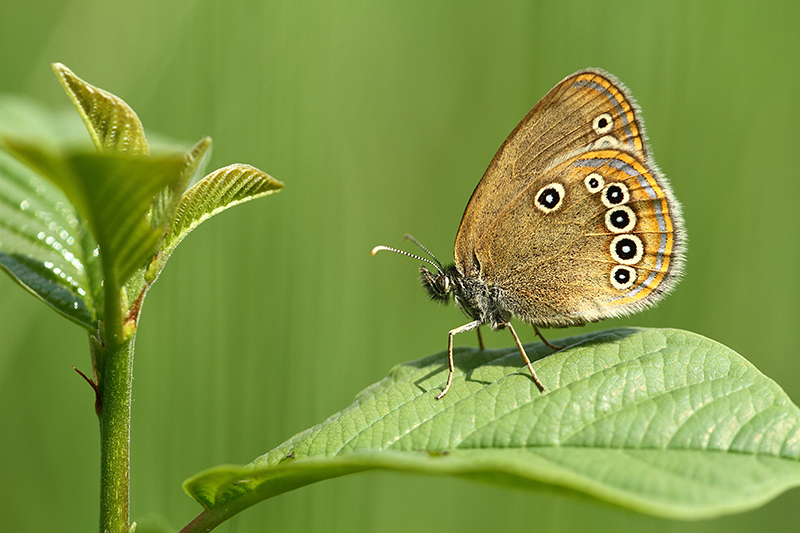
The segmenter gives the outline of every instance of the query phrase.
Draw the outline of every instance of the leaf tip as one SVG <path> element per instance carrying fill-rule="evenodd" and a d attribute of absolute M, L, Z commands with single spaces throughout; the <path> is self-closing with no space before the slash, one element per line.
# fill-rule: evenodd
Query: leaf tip
<path fill-rule="evenodd" d="M 65 65 L 59 62 L 51 63 L 51 65 L 55 74 L 66 91 L 71 95 L 75 91 L 72 87 L 76 80 L 82 81 Z"/>
<path fill-rule="evenodd" d="M 211 146 L 212 142 L 212 138 L 210 136 L 206 136 L 203 138 L 197 143 L 196 148 L 201 148 L 206 149 Z"/>

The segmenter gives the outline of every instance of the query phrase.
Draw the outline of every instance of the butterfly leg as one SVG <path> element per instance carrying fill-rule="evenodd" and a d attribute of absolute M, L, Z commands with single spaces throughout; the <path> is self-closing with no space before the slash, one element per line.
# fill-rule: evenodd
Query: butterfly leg
<path fill-rule="evenodd" d="M 484 343 L 483 341 L 481 332 L 480 327 L 477 327 L 476 330 L 478 338 L 479 344 L 480 349 L 483 350 L 485 349 Z"/>
<path fill-rule="evenodd" d="M 545 389 L 534 370 L 525 350 L 514 329 L 510 322 L 503 324 L 510 330 L 524 361 L 528 368 L 534 381 L 541 391 L 545 393 Z"/>
<path fill-rule="evenodd" d="M 453 338 L 456 334 L 472 330 L 480 326 L 481 322 L 477 320 L 454 329 L 449 332 L 448 347 L 448 354 L 449 372 L 446 385 L 444 389 L 440 394 L 436 396 L 436 400 L 443 398 L 448 391 L 451 385 L 454 372 L 453 345 Z"/>
<path fill-rule="evenodd" d="M 537 326 L 534 325 L 533 327 L 537 335 L 548 348 L 549 346 L 549 348 L 557 351 L 562 349 L 566 346 L 562 346 L 554 345 L 547 341 L 544 337 L 540 331 Z"/>

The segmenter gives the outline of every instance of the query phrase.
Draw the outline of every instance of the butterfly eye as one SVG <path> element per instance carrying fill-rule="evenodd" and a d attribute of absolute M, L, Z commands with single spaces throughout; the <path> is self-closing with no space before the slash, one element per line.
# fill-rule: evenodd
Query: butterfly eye
<path fill-rule="evenodd" d="M 449 299 L 452 286 L 450 278 L 447 274 L 439 272 L 435 277 L 426 267 L 421 266 L 419 270 L 421 277 L 421 282 L 423 287 L 426 291 L 431 299 L 447 303 Z"/>
<path fill-rule="evenodd" d="M 589 173 L 584 180 L 585 187 L 587 188 L 588 192 L 593 194 L 603 189 L 605 184 L 604 179 L 600 174 L 596 173 Z"/>
<path fill-rule="evenodd" d="M 630 207 L 624 205 L 606 211 L 605 220 L 606 227 L 611 231 L 615 233 L 624 233 L 632 230 L 636 223 L 636 215 Z"/>
<path fill-rule="evenodd" d="M 608 113 L 603 113 L 595 118 L 592 123 L 592 127 L 596 134 L 600 135 L 604 135 L 610 131 L 613 127 L 613 120 L 612 116 Z"/>
<path fill-rule="evenodd" d="M 623 183 L 614 183 L 607 185 L 602 194 L 602 202 L 606 207 L 611 208 L 626 203 L 630 197 L 627 186 Z"/>
<path fill-rule="evenodd" d="M 617 265 L 611 270 L 610 279 L 611 285 L 620 290 L 626 290 L 632 286 L 636 279 L 636 270 L 630 266 L 622 265 Z"/>
<path fill-rule="evenodd" d="M 545 213 L 549 213 L 559 208 L 563 201 L 565 194 L 564 187 L 559 183 L 554 182 L 542 188 L 536 193 L 535 200 L 535 206 Z"/>

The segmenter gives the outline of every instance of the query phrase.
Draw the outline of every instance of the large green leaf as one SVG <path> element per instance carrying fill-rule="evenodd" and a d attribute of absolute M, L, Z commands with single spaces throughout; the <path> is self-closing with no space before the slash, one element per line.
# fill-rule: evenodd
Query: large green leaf
<path fill-rule="evenodd" d="M 155 254 L 166 230 L 165 226 L 154 226 L 148 218 L 154 198 L 163 189 L 180 180 L 186 167 L 184 156 L 161 156 L 157 157 L 133 156 L 117 153 L 55 152 L 39 146 L 6 139 L 3 143 L 12 154 L 49 179 L 63 191 L 85 221 L 99 245 L 105 273 L 116 276 L 116 286 L 124 283 L 135 270 L 144 266 L 147 260 Z"/>
<path fill-rule="evenodd" d="M 60 191 L 45 179 L 4 152 L 0 150 L 0 266 L 24 287 L 65 316 L 92 331 L 96 330 L 97 306 L 93 295 L 97 289 L 93 285 L 94 277 L 90 274 L 93 263 L 95 247 L 86 229 L 72 207 Z"/>
<path fill-rule="evenodd" d="M 679 519 L 699 519 L 754 508 L 800 482 L 800 412 L 778 385 L 729 348 L 696 334 L 671 329 L 615 329 L 558 341 L 569 347 L 551 355 L 540 343 L 526 347 L 547 390 L 541 394 L 527 372 L 516 349 L 486 350 L 463 348 L 456 350 L 456 374 L 451 391 L 440 401 L 434 399 L 446 381 L 447 364 L 444 353 L 396 366 L 388 377 L 359 394 L 353 404 L 321 424 L 299 434 L 245 467 L 222 466 L 197 475 L 185 483 L 185 490 L 206 508 L 189 531 L 215 524 L 257 502 L 316 481 L 374 468 L 451 476 L 523 487 L 556 487 L 644 513 Z"/>
<path fill-rule="evenodd" d="M 53 68 L 59 80 L 78 110 L 98 151 L 124 153 L 131 155 L 147 155 L 149 151 L 142 125 L 136 113 L 120 98 L 107 91 L 91 85 L 78 77 L 63 64 L 55 63 Z"/>

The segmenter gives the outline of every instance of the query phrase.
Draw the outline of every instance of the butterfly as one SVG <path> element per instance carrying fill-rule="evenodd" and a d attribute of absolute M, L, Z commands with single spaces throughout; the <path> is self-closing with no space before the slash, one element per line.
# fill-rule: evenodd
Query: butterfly
<path fill-rule="evenodd" d="M 443 266 L 430 251 L 408 235 L 433 260 L 393 248 L 378 245 L 372 251 L 389 250 L 432 264 L 434 271 L 420 267 L 422 285 L 432 299 L 446 304 L 451 298 L 471 321 L 448 332 L 449 373 L 445 387 L 435 398 L 442 399 L 451 388 L 454 373 L 453 336 L 488 324 L 493 330 L 509 329 L 537 387 L 546 391 L 511 323 L 512 317 L 533 325 L 538 336 L 551 348 L 560 349 L 545 340 L 538 327 L 567 327 L 635 313 L 653 305 L 674 288 L 681 275 L 687 241 L 680 207 L 667 181 L 655 163 L 647 143 L 641 114 L 630 91 L 615 77 L 599 69 L 585 69 L 568 76 L 547 93 L 520 122 L 498 150 L 467 204 L 455 241 L 454 264 Z"/>

